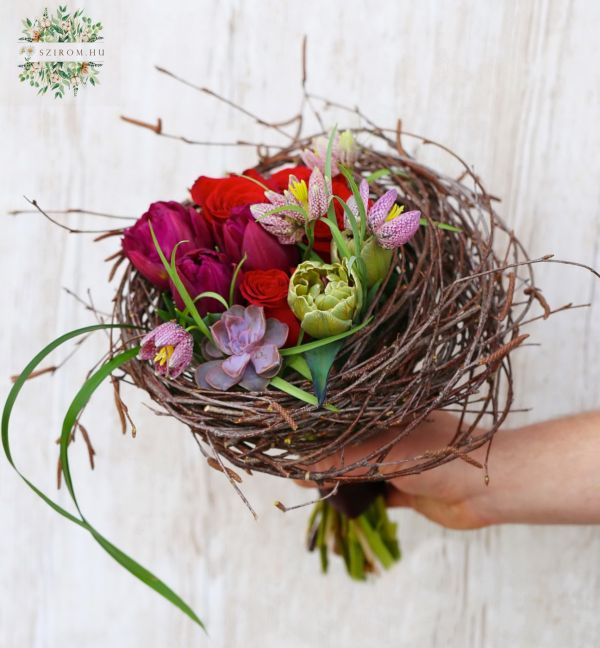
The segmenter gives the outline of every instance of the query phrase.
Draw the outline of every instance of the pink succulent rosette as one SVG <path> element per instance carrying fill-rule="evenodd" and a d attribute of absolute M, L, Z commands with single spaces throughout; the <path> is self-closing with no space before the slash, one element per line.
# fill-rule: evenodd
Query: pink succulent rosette
<path fill-rule="evenodd" d="M 199 387 L 225 391 L 237 384 L 250 391 L 263 391 L 269 382 L 280 370 L 282 361 L 279 349 L 286 343 L 289 326 L 273 318 L 265 318 L 263 307 L 251 305 L 247 307 L 236 305 L 229 308 L 211 328 L 214 343 L 207 340 L 202 346 L 203 352 L 208 361 L 200 365 L 196 371 L 196 381 Z"/>

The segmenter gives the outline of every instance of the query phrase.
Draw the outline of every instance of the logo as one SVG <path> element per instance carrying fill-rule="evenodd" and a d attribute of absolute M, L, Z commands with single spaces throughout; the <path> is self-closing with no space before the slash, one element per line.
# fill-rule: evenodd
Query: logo
<path fill-rule="evenodd" d="M 33 20 L 28 18 L 24 19 L 19 51 L 21 58 L 19 80 L 36 89 L 39 96 L 51 92 L 55 98 L 61 98 L 70 93 L 76 96 L 80 88 L 90 85 L 94 86 L 99 83 L 98 76 L 104 60 L 104 49 L 101 22 L 95 22 L 81 9 L 71 12 L 64 6 L 59 6 L 55 14 L 49 14 L 48 9 L 44 9 L 42 16 Z"/>

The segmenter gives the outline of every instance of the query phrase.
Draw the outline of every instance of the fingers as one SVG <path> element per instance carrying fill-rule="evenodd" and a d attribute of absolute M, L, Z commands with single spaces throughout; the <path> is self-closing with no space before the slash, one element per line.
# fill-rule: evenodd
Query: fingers
<path fill-rule="evenodd" d="M 413 508 L 413 496 L 407 493 L 405 493 L 395 488 L 389 488 L 386 494 L 386 504 L 390 507 L 394 507 Z"/>
<path fill-rule="evenodd" d="M 306 466 L 307 473 L 321 473 L 359 463 L 369 457 L 369 466 L 359 466 L 344 474 L 351 475 L 360 475 L 366 473 L 372 465 L 378 461 L 379 451 L 389 444 L 394 444 L 383 462 L 388 465 L 380 467 L 382 474 L 396 471 L 401 464 L 405 466 L 410 465 L 411 458 L 415 458 L 427 451 L 432 451 L 445 446 L 449 443 L 456 432 L 458 420 L 455 416 L 445 412 L 433 412 L 428 419 L 421 423 L 407 436 L 395 442 L 399 434 L 399 428 L 392 428 L 383 431 L 379 431 L 371 437 L 360 442 L 348 445 L 322 460 Z"/>

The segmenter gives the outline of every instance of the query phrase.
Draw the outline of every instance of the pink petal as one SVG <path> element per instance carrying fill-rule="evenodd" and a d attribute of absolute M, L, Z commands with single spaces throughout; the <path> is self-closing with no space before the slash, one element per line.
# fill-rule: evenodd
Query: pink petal
<path fill-rule="evenodd" d="M 374 231 L 384 222 L 397 198 L 397 191 L 393 189 L 389 190 L 374 203 L 368 213 L 368 222 L 372 230 Z"/>
<path fill-rule="evenodd" d="M 318 156 L 311 150 L 305 148 L 300 154 L 303 161 L 306 166 L 312 169 L 319 166 L 322 162 Z"/>
<path fill-rule="evenodd" d="M 222 316 L 222 318 L 212 325 L 210 329 L 216 346 L 226 355 L 230 355 L 232 352 L 227 328 L 223 319 L 226 316 Z"/>
<path fill-rule="evenodd" d="M 222 362 L 222 370 L 229 376 L 239 381 L 250 360 L 250 354 L 245 353 L 240 355 L 232 355 Z"/>
<path fill-rule="evenodd" d="M 142 341 L 140 352 L 138 357 L 143 360 L 152 360 L 156 355 L 158 351 L 152 339 L 146 340 L 147 335 Z"/>
<path fill-rule="evenodd" d="M 275 318 L 268 318 L 266 321 L 266 331 L 262 341 L 263 344 L 269 344 L 274 345 L 277 347 L 282 347 L 285 343 L 288 335 L 289 329 L 288 325 Z"/>
<path fill-rule="evenodd" d="M 153 342 L 157 332 L 160 327 L 158 327 L 152 330 L 142 338 L 141 343 L 140 343 L 142 347 L 150 344 L 154 344 L 154 342 Z"/>
<path fill-rule="evenodd" d="M 359 193 L 361 197 L 363 203 L 366 210 L 368 206 L 369 194 L 369 183 L 364 178 L 359 185 Z"/>
<path fill-rule="evenodd" d="M 264 312 L 264 308 L 260 306 L 251 305 L 246 307 L 244 317 L 245 327 L 248 332 L 248 344 L 256 344 L 262 340 L 266 331 L 266 322 Z"/>
<path fill-rule="evenodd" d="M 380 246 L 387 249 L 393 249 L 405 244 L 411 239 L 419 228 L 421 215 L 421 212 L 417 210 L 403 213 L 389 221 L 383 223 L 375 232 L 376 239 Z"/>
<path fill-rule="evenodd" d="M 249 391 L 264 391 L 268 385 L 269 379 L 265 377 L 258 376 L 254 370 L 251 364 L 246 369 L 243 379 L 239 383 L 242 387 Z"/>
<path fill-rule="evenodd" d="M 213 389 L 225 391 L 237 383 L 239 381 L 227 375 L 223 370 L 221 366 L 221 361 L 217 360 L 201 364 L 197 369 L 195 375 L 196 382 L 199 387 L 206 389 Z"/>
<path fill-rule="evenodd" d="M 359 186 L 359 193 L 366 212 L 367 214 L 369 194 L 369 185 L 367 181 L 363 179 Z M 354 194 L 348 198 L 347 203 L 350 209 L 359 223 L 360 221 L 360 209 Z M 351 227 L 349 220 L 344 210 L 344 224 L 346 229 L 350 229 Z"/>
<path fill-rule="evenodd" d="M 324 177 L 319 168 L 314 167 L 309 180 L 308 191 L 309 213 L 309 220 L 313 221 L 318 219 L 327 212 L 328 204 L 328 200 Z"/>
<path fill-rule="evenodd" d="M 202 352 L 204 357 L 210 360 L 222 358 L 223 354 L 221 350 L 212 342 L 207 339 L 203 339 L 201 346 Z"/>
<path fill-rule="evenodd" d="M 222 315 L 221 320 L 224 324 L 227 331 L 230 349 L 227 355 L 242 353 L 249 343 L 249 336 L 245 320 L 243 315 L 230 315 L 228 311 Z"/>
<path fill-rule="evenodd" d="M 183 340 L 176 346 L 174 351 L 168 361 L 168 373 L 170 377 L 174 379 L 183 373 L 187 368 L 191 362 L 193 355 L 193 339 L 191 335 Z"/>
<path fill-rule="evenodd" d="M 154 342 L 157 347 L 170 346 L 175 346 L 189 334 L 185 329 L 175 322 L 167 322 L 157 327 Z"/>
<path fill-rule="evenodd" d="M 277 348 L 274 344 L 266 344 L 258 347 L 252 354 L 252 363 L 257 374 L 262 375 L 275 369 L 276 369 L 275 374 L 279 370 L 281 363 L 281 357 Z"/>

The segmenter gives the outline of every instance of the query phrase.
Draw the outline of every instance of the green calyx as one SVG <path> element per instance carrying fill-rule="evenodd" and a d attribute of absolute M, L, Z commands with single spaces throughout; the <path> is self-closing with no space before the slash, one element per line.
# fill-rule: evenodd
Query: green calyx
<path fill-rule="evenodd" d="M 393 256 L 393 250 L 385 249 L 378 245 L 374 237 L 371 236 L 363 243 L 360 254 L 366 268 L 366 279 L 367 289 L 384 280 L 387 275 Z M 351 254 L 356 254 L 356 247 L 354 239 L 345 232 L 346 245 Z M 331 257 L 334 262 L 339 261 L 339 254 L 337 246 L 332 241 L 331 252 Z"/>
<path fill-rule="evenodd" d="M 301 327 L 313 338 L 324 338 L 342 333 L 350 329 L 356 316 L 360 313 L 363 301 L 363 293 L 359 278 L 353 267 L 345 259 L 340 262 L 328 264 L 315 261 L 305 261 L 299 265 L 290 280 L 288 303 L 291 309 L 301 322 Z"/>

